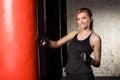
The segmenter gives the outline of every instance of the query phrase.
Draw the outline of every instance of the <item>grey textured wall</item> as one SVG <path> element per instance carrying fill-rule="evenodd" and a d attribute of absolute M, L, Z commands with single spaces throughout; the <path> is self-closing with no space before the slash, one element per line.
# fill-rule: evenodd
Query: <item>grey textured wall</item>
<path fill-rule="evenodd" d="M 94 68 L 93 66 L 93 69 L 95 76 L 120 76 L 120 0 L 67 0 L 67 26 L 68 32 L 69 32 L 76 27 L 75 22 L 75 18 L 74 16 L 77 9 L 83 7 L 87 7 L 91 9 L 93 13 L 94 25 L 94 30 L 97 34 L 101 36 L 102 42 L 102 56 L 101 67 L 99 68 Z"/>

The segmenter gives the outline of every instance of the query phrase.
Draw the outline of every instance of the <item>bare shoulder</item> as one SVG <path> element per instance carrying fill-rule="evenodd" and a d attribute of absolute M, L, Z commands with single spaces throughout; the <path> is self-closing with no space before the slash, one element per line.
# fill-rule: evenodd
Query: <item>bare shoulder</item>
<path fill-rule="evenodd" d="M 60 45 L 62 45 L 67 42 L 71 40 L 79 31 L 75 30 L 74 30 L 70 32 L 65 36 L 56 42 Z"/>
<path fill-rule="evenodd" d="M 93 33 L 91 37 L 92 42 L 101 42 L 101 37 L 99 35 L 94 32 Z"/>
<path fill-rule="evenodd" d="M 74 30 L 68 33 L 69 38 L 70 37 L 73 38 L 79 31 L 78 30 Z"/>

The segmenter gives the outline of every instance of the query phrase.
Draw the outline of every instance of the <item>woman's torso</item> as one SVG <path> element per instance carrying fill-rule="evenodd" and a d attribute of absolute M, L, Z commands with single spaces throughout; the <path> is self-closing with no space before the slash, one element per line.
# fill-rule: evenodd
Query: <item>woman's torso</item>
<path fill-rule="evenodd" d="M 82 61 L 80 57 L 80 54 L 84 52 L 89 52 L 87 53 L 91 54 L 93 50 L 92 49 L 90 43 L 90 37 L 92 33 L 92 31 L 88 36 L 88 37 L 83 40 L 78 40 L 77 35 L 78 37 L 78 33 L 74 36 L 70 43 L 68 47 L 68 61 L 66 67 L 66 72 L 68 73 L 75 74 L 79 74 L 90 73 L 91 71 L 91 67 L 86 65 L 85 62 Z"/>

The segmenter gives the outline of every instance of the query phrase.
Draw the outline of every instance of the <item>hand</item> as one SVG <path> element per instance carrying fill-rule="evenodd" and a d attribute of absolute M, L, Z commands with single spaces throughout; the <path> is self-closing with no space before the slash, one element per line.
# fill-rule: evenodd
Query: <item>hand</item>
<path fill-rule="evenodd" d="M 92 58 L 89 53 L 87 53 L 83 52 L 83 54 L 82 52 L 80 56 L 82 60 L 83 61 L 89 66 L 93 64 L 94 60 Z"/>
<path fill-rule="evenodd" d="M 46 37 L 43 37 L 39 38 L 39 44 L 42 46 L 50 44 L 49 43 L 49 39 Z"/>

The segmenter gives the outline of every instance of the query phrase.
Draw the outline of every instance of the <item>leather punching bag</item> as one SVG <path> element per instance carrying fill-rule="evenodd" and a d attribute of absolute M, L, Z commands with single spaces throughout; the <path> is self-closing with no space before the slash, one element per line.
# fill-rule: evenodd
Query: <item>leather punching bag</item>
<path fill-rule="evenodd" d="M 36 34 L 36 13 L 35 8 L 36 0 L 0 0 L 0 80 L 38 80 L 37 55 Z"/>

